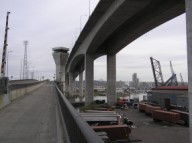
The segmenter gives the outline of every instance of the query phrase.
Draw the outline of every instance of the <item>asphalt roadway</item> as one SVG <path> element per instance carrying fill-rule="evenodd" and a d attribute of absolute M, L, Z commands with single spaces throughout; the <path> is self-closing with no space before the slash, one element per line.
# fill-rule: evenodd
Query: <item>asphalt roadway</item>
<path fill-rule="evenodd" d="M 56 102 L 53 84 L 49 83 L 45 84 L 40 88 L 33 92 L 18 99 L 4 108 L 0 110 L 0 143 L 56 143 L 57 141 L 56 116 Z"/>
<path fill-rule="evenodd" d="M 154 122 L 151 116 L 145 115 L 145 113 L 139 112 L 138 109 L 132 109 L 124 110 L 118 109 L 117 111 L 122 115 L 135 122 L 132 130 L 130 136 L 131 141 L 134 141 L 140 143 L 189 143 L 189 129 L 188 127 L 176 124 L 172 124 L 164 122 Z"/>

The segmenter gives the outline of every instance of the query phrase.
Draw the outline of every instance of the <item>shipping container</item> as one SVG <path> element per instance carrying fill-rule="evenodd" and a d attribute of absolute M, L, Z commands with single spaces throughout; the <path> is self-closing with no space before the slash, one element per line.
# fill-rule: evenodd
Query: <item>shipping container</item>
<path fill-rule="evenodd" d="M 147 104 L 143 102 L 140 102 L 139 105 L 139 111 L 144 112 L 145 112 L 145 108 Z"/>
<path fill-rule="evenodd" d="M 172 123 L 179 123 L 180 117 L 179 113 L 177 113 L 166 111 L 160 110 L 157 110 L 153 111 L 153 112 L 152 116 L 154 121 L 164 121 Z"/>
<path fill-rule="evenodd" d="M 176 110 L 170 110 L 175 113 L 179 113 L 180 117 L 180 120 L 184 121 L 185 125 L 187 125 L 188 127 L 189 123 L 189 113 L 187 112 Z"/>
<path fill-rule="evenodd" d="M 162 108 L 158 106 L 146 105 L 145 109 L 145 113 L 149 115 L 152 115 L 153 111 L 158 110 L 162 110 Z"/>

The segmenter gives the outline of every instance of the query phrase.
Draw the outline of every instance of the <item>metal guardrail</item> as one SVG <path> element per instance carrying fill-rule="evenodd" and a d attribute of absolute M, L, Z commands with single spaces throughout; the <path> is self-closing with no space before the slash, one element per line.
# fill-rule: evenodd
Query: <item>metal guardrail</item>
<path fill-rule="evenodd" d="M 98 136 L 96 134 L 86 122 L 81 118 L 79 114 L 76 110 L 71 104 L 68 100 L 59 89 L 56 85 L 57 84 L 53 84 L 55 85 L 58 99 L 58 103 L 59 102 L 62 114 L 66 129 L 67 129 L 69 139 L 71 143 L 104 143 L 102 139 Z"/>

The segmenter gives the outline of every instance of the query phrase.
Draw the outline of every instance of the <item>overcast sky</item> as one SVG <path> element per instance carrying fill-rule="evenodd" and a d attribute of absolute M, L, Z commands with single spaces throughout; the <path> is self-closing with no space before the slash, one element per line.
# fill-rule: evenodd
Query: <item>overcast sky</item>
<path fill-rule="evenodd" d="M 52 79 L 55 72 L 55 64 L 52 57 L 52 48 L 54 47 L 63 46 L 71 49 L 80 32 L 80 25 L 84 26 L 88 18 L 89 12 L 89 0 L 0 0 L 0 44 L 2 48 L 0 48 L 0 57 L 1 59 L 4 38 L 5 24 L 5 20 L 7 11 L 11 12 L 9 20 L 9 26 L 10 28 L 8 38 L 8 50 L 12 51 L 9 55 L 9 76 L 13 76 L 14 79 L 20 79 L 21 64 L 21 60 L 24 56 L 24 49 L 23 40 L 29 40 L 28 51 L 28 59 L 30 71 L 35 71 L 35 76 L 44 76 L 47 78 Z M 117 80 L 130 81 L 134 72 L 136 72 L 140 81 L 153 81 L 153 77 L 149 57 L 153 57 L 161 62 L 162 70 L 165 81 L 171 76 L 171 74 L 169 62 L 171 59 L 174 70 L 178 76 L 180 82 L 180 78 L 179 74 L 182 73 L 184 81 L 187 81 L 186 35 L 185 26 L 185 14 L 178 17 L 147 33 L 126 47 L 117 54 Z M 106 56 L 103 56 L 95 61 L 95 72 L 94 76 L 95 80 L 106 80 Z M 90 0 L 90 11 L 92 12 L 99 0 Z"/>

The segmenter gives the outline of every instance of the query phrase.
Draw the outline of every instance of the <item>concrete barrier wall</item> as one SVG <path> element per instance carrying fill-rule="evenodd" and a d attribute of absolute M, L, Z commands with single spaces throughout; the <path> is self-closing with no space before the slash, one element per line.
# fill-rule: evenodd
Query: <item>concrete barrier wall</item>
<path fill-rule="evenodd" d="M 5 106 L 9 104 L 10 103 L 9 96 L 8 94 L 0 94 L 0 109 Z"/>
<path fill-rule="evenodd" d="M 37 89 L 43 85 L 43 84 L 47 82 L 48 81 L 40 81 L 42 82 L 26 83 L 22 84 L 22 83 L 17 84 L 13 84 L 9 85 L 8 92 L 9 93 L 4 94 L 0 94 L 0 109 L 11 103 L 13 101 L 20 97 L 25 95 L 26 94 L 31 92 Z"/>

